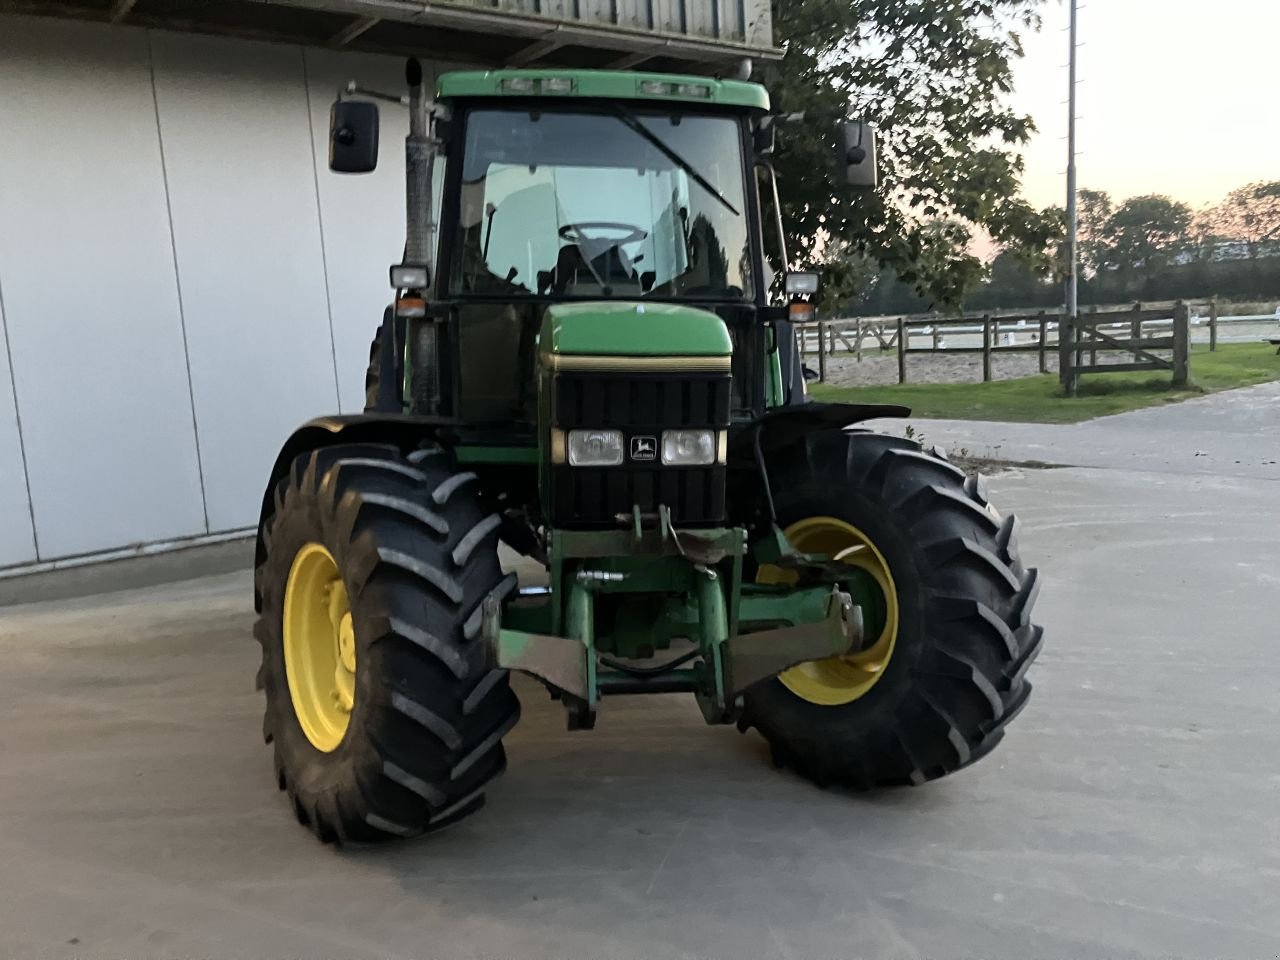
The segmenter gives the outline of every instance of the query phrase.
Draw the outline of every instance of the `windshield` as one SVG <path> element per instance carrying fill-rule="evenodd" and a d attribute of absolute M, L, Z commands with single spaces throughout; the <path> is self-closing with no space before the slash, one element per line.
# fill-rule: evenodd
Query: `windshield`
<path fill-rule="evenodd" d="M 539 110 L 475 110 L 467 120 L 453 286 L 459 294 L 601 298 L 745 299 L 750 295 L 751 279 L 739 125 L 733 118 L 633 111 L 619 107 L 599 113 L 573 113 Z"/>

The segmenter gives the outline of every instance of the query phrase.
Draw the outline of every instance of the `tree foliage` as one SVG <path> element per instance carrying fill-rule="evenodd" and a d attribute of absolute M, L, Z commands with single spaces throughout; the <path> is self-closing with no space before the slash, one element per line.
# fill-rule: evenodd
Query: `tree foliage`
<path fill-rule="evenodd" d="M 970 250 L 975 236 L 986 233 L 999 245 L 1037 258 L 1050 248 L 1058 221 L 1035 210 L 1018 196 L 1023 165 L 1019 151 L 1034 130 L 1030 118 L 1011 109 L 1005 101 L 1012 88 L 1012 62 L 1022 54 L 1020 34 L 1038 28 L 1037 0 L 773 0 L 774 31 L 787 52 L 780 62 L 764 66 L 762 79 L 771 90 L 777 112 L 809 114 L 808 120 L 782 126 L 776 162 L 793 260 L 804 265 L 862 260 L 891 271 L 934 303 L 954 303 L 983 278 L 986 268 Z M 881 188 L 872 194 L 852 194 L 833 184 L 839 156 L 836 118 L 847 114 L 872 122 L 880 137 Z"/>
<path fill-rule="evenodd" d="M 1153 270 L 1168 262 L 1171 256 L 1189 246 L 1192 211 L 1188 205 L 1161 195 L 1144 195 L 1127 199 L 1115 209 L 1106 224 L 1107 241 L 1106 262 L 1122 271 L 1132 272 L 1141 268 Z"/>
<path fill-rule="evenodd" d="M 1264 181 L 1251 183 L 1233 190 L 1222 202 L 1201 214 L 1197 219 L 1196 225 L 1203 239 L 1209 243 L 1224 242 L 1237 242 L 1245 244 L 1250 257 L 1256 257 L 1269 245 L 1280 244 L 1280 181 Z"/>
<path fill-rule="evenodd" d="M 1078 253 L 1080 266 L 1086 274 L 1093 274 L 1107 262 L 1110 245 L 1109 221 L 1115 212 L 1115 206 L 1107 192 L 1099 190 L 1079 189 L 1077 196 Z"/>

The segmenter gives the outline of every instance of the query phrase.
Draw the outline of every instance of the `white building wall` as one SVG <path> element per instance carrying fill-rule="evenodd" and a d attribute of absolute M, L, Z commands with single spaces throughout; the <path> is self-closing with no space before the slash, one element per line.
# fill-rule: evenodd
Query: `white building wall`
<path fill-rule="evenodd" d="M 36 559 L 33 528 L 26 488 L 26 475 L 9 368 L 9 357 L 3 307 L 3 290 L 0 288 L 0 567 L 30 562 Z"/>
<path fill-rule="evenodd" d="M 328 107 L 340 82 L 352 78 L 396 91 L 403 87 L 401 60 L 118 27 L 0 16 L 0 294 L 12 365 L 0 361 L 0 567 L 251 527 L 270 465 L 286 434 L 311 415 L 361 409 L 367 347 L 388 298 L 386 266 L 398 259 L 403 240 L 402 107 L 384 106 L 383 164 L 372 177 L 338 177 L 326 169 Z"/>
<path fill-rule="evenodd" d="M 156 34 L 152 39 L 154 72 L 191 375 L 210 529 L 219 530 L 254 524 L 267 472 L 287 432 L 314 414 L 337 409 L 338 402 L 302 53 L 298 48 L 175 34 Z M 373 322 L 365 315 L 365 334 L 370 334 Z"/>

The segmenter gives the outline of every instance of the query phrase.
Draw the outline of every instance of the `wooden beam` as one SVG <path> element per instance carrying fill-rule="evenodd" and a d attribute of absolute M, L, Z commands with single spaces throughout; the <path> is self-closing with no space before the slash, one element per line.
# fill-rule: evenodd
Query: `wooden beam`
<path fill-rule="evenodd" d="M 1173 370 L 1173 364 L 1170 360 L 1160 362 L 1147 362 L 1073 366 L 1069 369 L 1075 374 L 1098 373 L 1137 372 Z"/>
<path fill-rule="evenodd" d="M 349 25 L 338 32 L 330 40 L 330 45 L 336 47 L 343 47 L 369 30 L 380 22 L 382 17 L 362 17 L 352 21 Z"/>
<path fill-rule="evenodd" d="M 136 4 L 137 0 L 116 0 L 109 15 L 109 23 L 119 23 L 125 19 Z"/>
<path fill-rule="evenodd" d="M 521 67 L 532 63 L 544 57 L 565 45 L 565 40 L 558 36 L 550 36 L 524 47 L 504 60 L 506 65 L 512 67 Z"/>
<path fill-rule="evenodd" d="M 652 58 L 654 54 L 641 52 L 634 52 L 626 55 L 606 64 L 604 69 L 619 70 L 625 70 L 630 69 Z"/>

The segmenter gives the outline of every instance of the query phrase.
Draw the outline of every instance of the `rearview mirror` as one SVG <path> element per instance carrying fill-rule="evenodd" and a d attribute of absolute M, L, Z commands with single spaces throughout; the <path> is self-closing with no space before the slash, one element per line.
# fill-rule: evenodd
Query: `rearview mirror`
<path fill-rule="evenodd" d="M 377 166 L 379 130 L 379 115 L 377 105 L 366 101 L 338 100 L 331 107 L 330 125 L 329 167 L 332 171 L 342 173 L 367 173 L 373 171 Z"/>
<path fill-rule="evenodd" d="M 874 190 L 878 182 L 878 175 L 875 133 L 870 125 L 861 121 L 845 121 L 841 126 L 840 142 L 842 149 L 841 161 L 845 172 L 845 181 L 852 188 L 862 191 Z"/>

